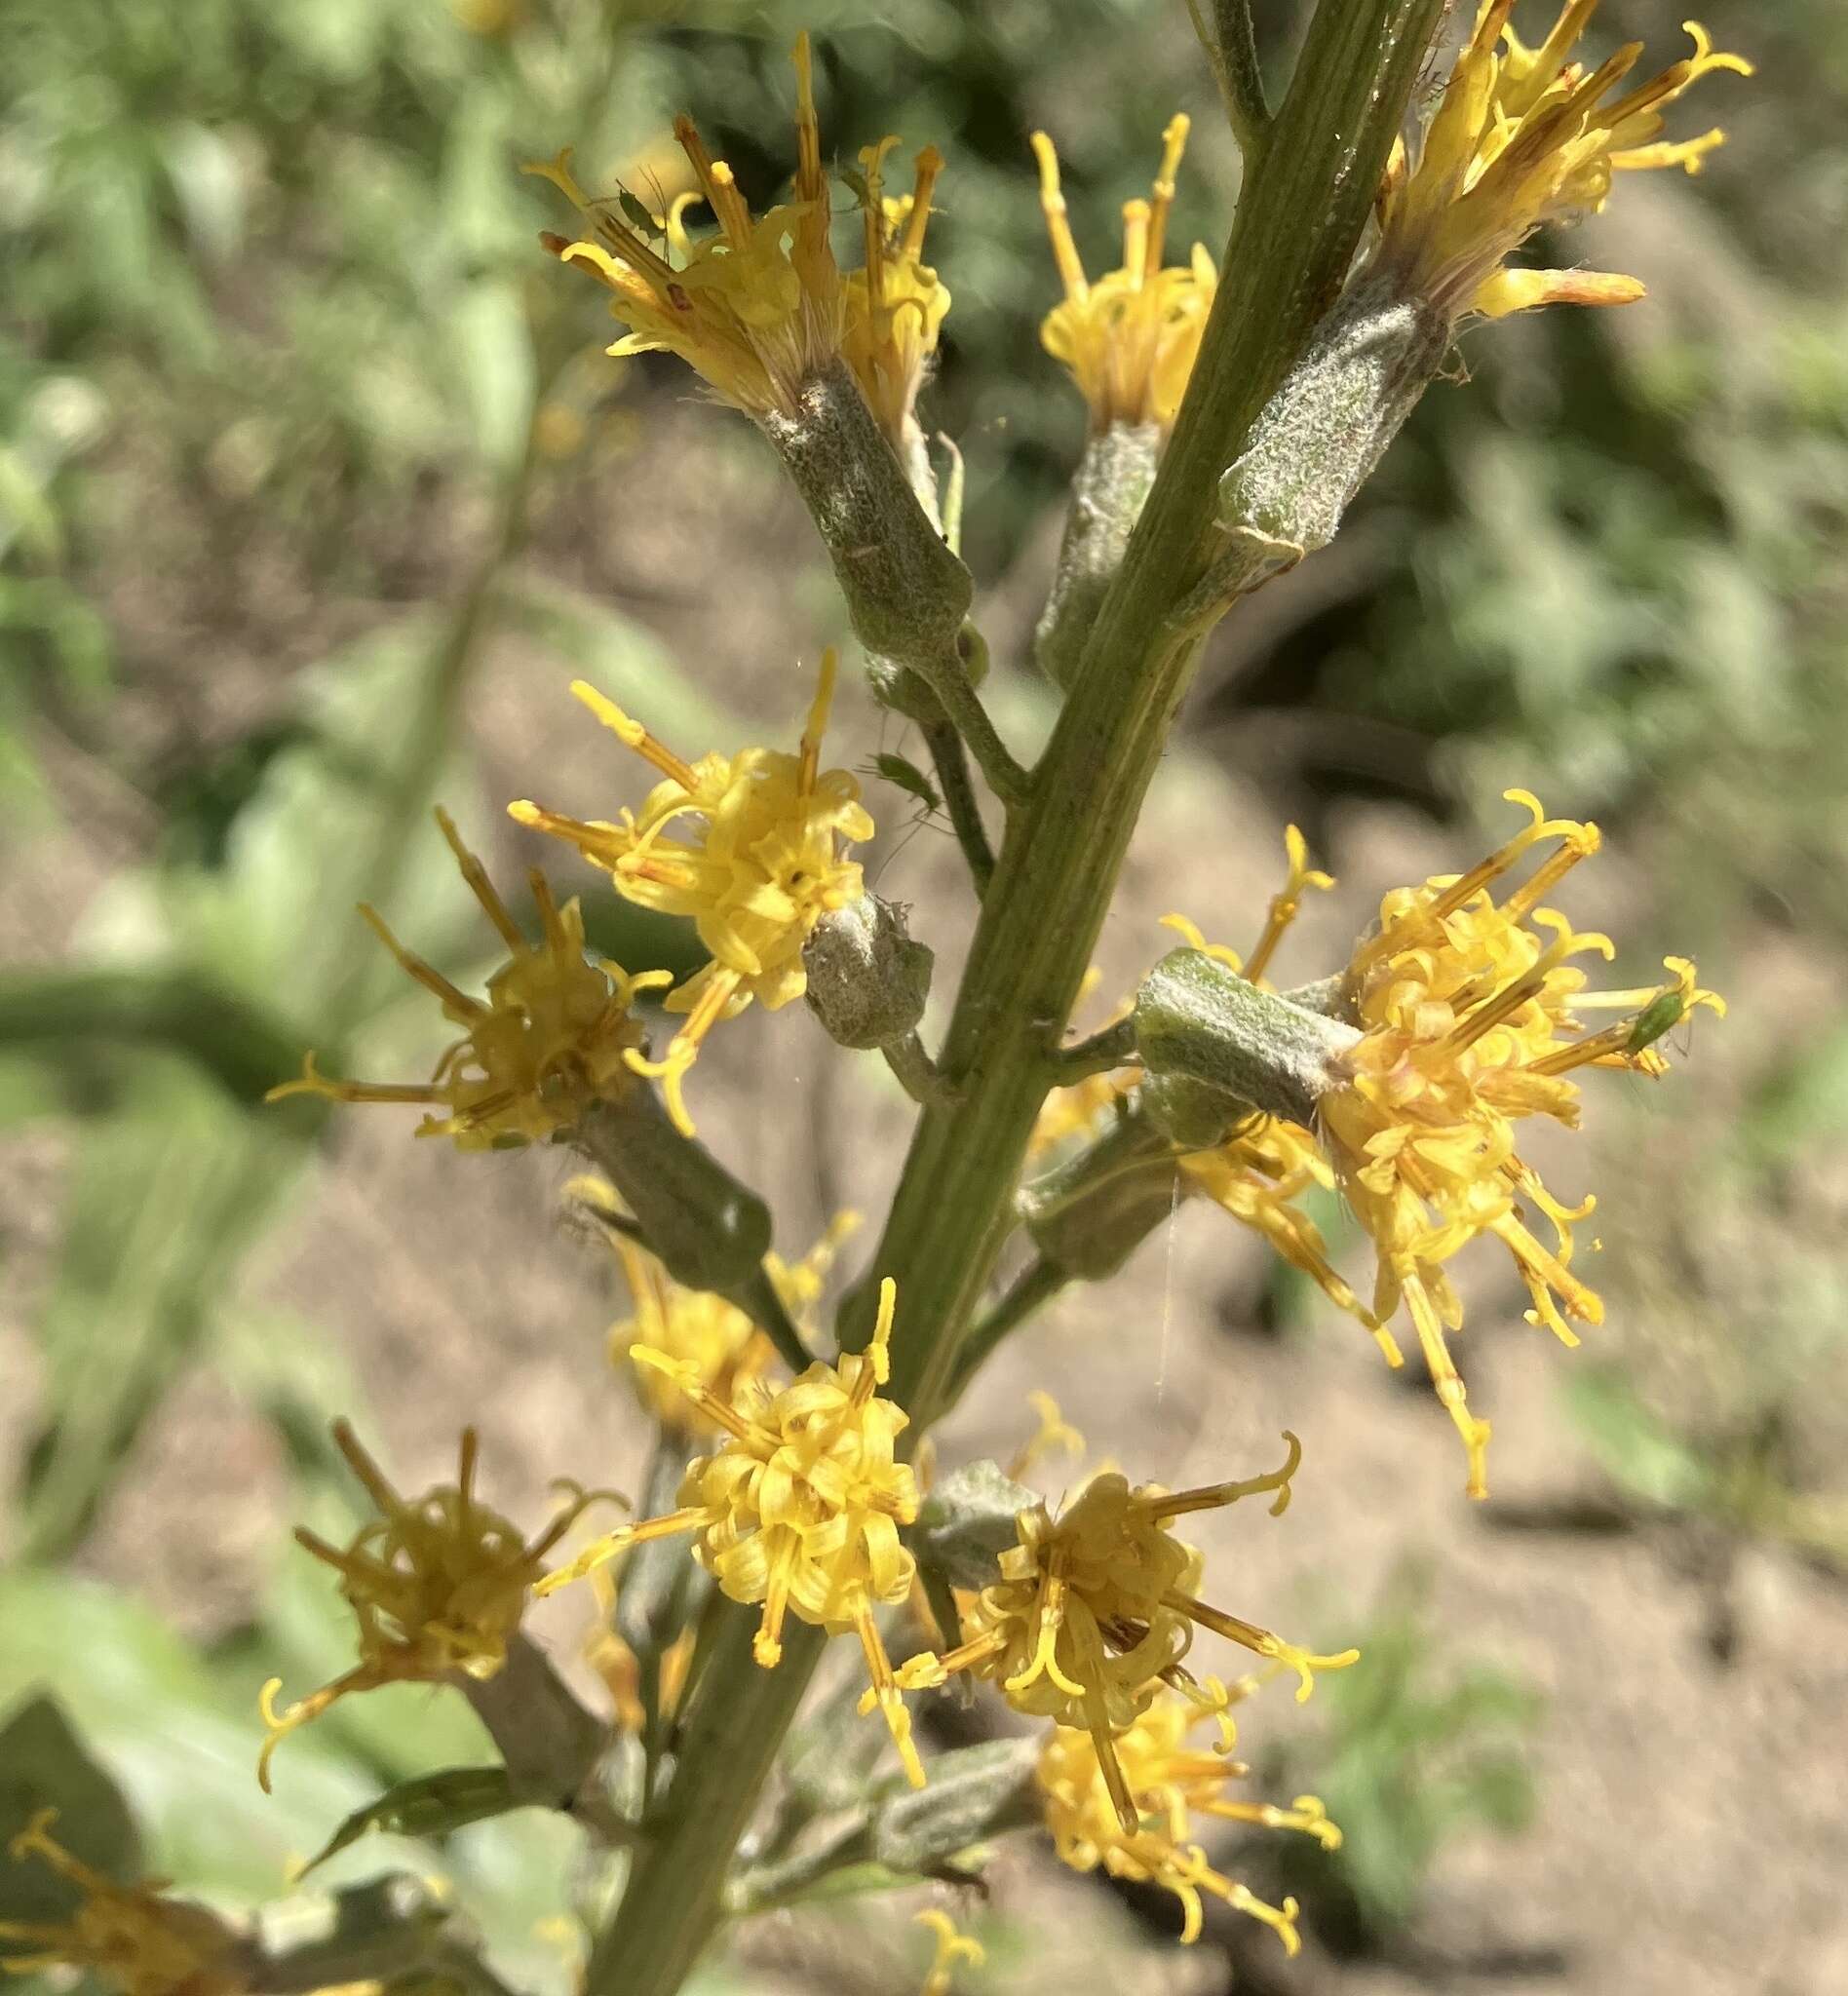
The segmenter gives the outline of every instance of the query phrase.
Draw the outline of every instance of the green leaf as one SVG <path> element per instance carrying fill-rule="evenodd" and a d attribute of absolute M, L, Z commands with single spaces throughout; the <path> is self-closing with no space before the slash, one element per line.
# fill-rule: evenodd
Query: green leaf
<path fill-rule="evenodd" d="M 421 1839 L 436 1837 L 531 1804 L 517 1793 L 505 1767 L 487 1766 L 449 1769 L 401 1783 L 347 1818 L 303 1871 L 303 1876 L 372 1830 Z"/>
<path fill-rule="evenodd" d="M 139 1833 L 120 1786 L 90 1753 L 54 1696 L 42 1693 L 31 1696 L 0 1724 L 0 1853 L 42 1809 L 56 1808 L 55 1836 L 71 1854 L 102 1874 L 127 1883 L 142 1872 Z M 82 1894 L 48 1865 L 32 1860 L 11 1862 L 0 1858 L 0 1921 L 54 1922 L 66 1918 Z"/>
<path fill-rule="evenodd" d="M 1713 1474 L 1698 1453 L 1671 1433 L 1640 1400 L 1634 1387 L 1614 1367 L 1572 1367 L 1562 1388 L 1568 1412 L 1604 1470 L 1629 1492 L 1648 1504 L 1680 1510 L 1699 1508 L 1713 1496 Z"/>

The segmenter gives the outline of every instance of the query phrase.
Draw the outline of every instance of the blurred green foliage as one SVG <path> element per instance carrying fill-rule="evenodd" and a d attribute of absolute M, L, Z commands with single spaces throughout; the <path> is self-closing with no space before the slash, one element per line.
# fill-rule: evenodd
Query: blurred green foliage
<path fill-rule="evenodd" d="M 486 948 L 422 816 L 469 763 L 456 719 L 485 642 L 501 631 L 698 740 L 714 718 L 632 612 L 587 585 L 569 505 L 626 504 L 627 412 L 681 388 L 670 375 L 601 364 L 599 300 L 555 281 L 532 238 L 558 217 L 517 163 L 572 141 L 593 186 L 657 170 L 670 113 L 689 108 L 757 199 L 788 173 L 792 35 L 816 30 L 825 142 L 841 162 L 887 132 L 949 155 L 930 248 L 955 299 L 928 409 L 969 456 L 969 553 L 982 579 L 1009 585 L 1075 457 L 1083 413 L 1037 341 L 1054 288 L 1025 143 L 1038 124 L 1057 135 L 1081 250 L 1095 271 L 1116 262 L 1122 200 L 1144 189 L 1174 105 L 1197 114 L 1173 236 L 1219 246 L 1239 177 L 1181 9 L 1152 0 L 946 0 L 904 8 L 546 0 L 10 0 L 0 124 L 0 810 L 22 836 L 111 822 L 118 861 L 61 967 L 25 962 L 0 976 L 0 1137 L 50 1125 L 69 1137 L 58 1254 L 35 1324 L 42 1374 L 0 1590 L 0 1766 L 65 1800 L 76 1843 L 114 1869 L 141 1862 L 227 1902 L 264 1894 L 385 1784 L 481 1758 L 482 1740 L 460 1702 L 401 1690 L 345 1706 L 285 1749 L 275 1804 L 256 1794 L 250 1687 L 270 1670 L 311 1684 L 345 1660 L 330 1590 L 286 1560 L 246 1626 L 201 1658 L 139 1606 L 68 1572 L 142 1426 L 187 1369 L 208 1360 L 283 1439 L 300 1516 L 335 1528 L 347 1496 L 326 1453 L 327 1418 L 365 1410 L 324 1341 L 238 1303 L 237 1274 L 313 1168 L 320 1118 L 256 1108 L 313 1040 L 330 1071 L 426 1056 L 425 1019 L 350 914 L 363 896 L 464 983 Z M 1304 595 L 1224 654 L 1213 702 L 1261 746 L 1260 711 L 1309 717 L 1260 779 L 1290 793 L 1388 787 L 1440 803 L 1531 781 L 1554 802 L 1664 825 L 1657 892 L 1722 952 L 1749 918 L 1848 943 L 1848 797 L 1838 748 L 1848 724 L 1848 19 L 1834 0 L 1789 0 L 1713 19 L 1763 73 L 1714 109 L 1735 134 L 1702 182 L 1637 187 L 1636 212 L 1559 252 L 1646 269 L 1661 300 L 1630 317 L 1558 314 L 1465 339 L 1472 391 L 1434 390 Z M 1460 1825 L 1521 1819 L 1526 1695 L 1490 1671 L 1433 1670 L 1414 1591 L 1398 1597 L 1320 1701 L 1333 1721 L 1313 1777 L 1349 1839 L 1330 1875 L 1366 1932 L 1408 1918 L 1433 1854 Z M 328 1866 L 335 1883 L 394 1868 L 459 1873 L 504 1971 L 526 1987 L 565 1987 L 566 1961 L 533 1937 L 570 1864 L 556 1823 L 523 1814 L 424 1843 L 371 1836 Z M 1588 1375 L 1578 1410 L 1604 1464 L 1636 1501 L 1769 1517 L 1763 1484 L 1711 1457 L 1707 1414 L 1664 1415 L 1626 1373 Z M 1728 1209 L 1769 1225 L 1792 1171 L 1841 1132 L 1847 1060 L 1839 1025 L 1754 1056 Z M 1608 28 L 1673 54 L 1678 11 L 1659 0 L 1607 0 Z M 1267 57 L 1286 62 L 1301 6 L 1258 8 Z M 639 934 L 605 897 L 596 945 L 621 958 Z M 0 1781 L 0 1833 L 22 1801 Z"/>

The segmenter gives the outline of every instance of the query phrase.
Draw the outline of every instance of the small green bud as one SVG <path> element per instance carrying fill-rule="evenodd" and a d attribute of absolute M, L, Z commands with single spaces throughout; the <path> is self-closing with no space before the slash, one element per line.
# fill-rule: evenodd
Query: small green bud
<path fill-rule="evenodd" d="M 1070 501 L 1050 595 L 1035 632 L 1034 654 L 1039 667 L 1055 684 L 1068 691 L 1104 597 L 1122 562 L 1131 534 L 1152 485 L 1162 444 L 1161 426 L 1115 424 L 1088 441 L 1072 481 Z"/>
<path fill-rule="evenodd" d="M 853 903 L 821 917 L 803 949 L 808 1003 L 829 1037 L 842 1046 L 858 1049 L 885 1048 L 913 1031 L 923 1016 L 931 985 L 934 955 L 928 946 L 909 938 L 900 909 L 868 893 Z"/>
<path fill-rule="evenodd" d="M 1348 504 L 1378 462 L 1436 373 L 1449 343 L 1449 323 L 1425 302 L 1404 299 L 1380 284 L 1363 284 L 1341 298 L 1313 333 L 1304 354 L 1256 419 L 1246 450 L 1220 480 L 1220 523 L 1230 530 L 1247 529 L 1311 553 L 1332 540 Z"/>
<path fill-rule="evenodd" d="M 1362 1036 L 1340 1021 L 1298 1009 L 1286 999 L 1262 989 L 1199 949 L 1174 950 L 1153 969 L 1138 991 L 1134 1014 L 1138 1048 L 1150 1075 L 1175 1076 L 1216 1090 L 1255 1108 L 1303 1125 L 1313 1122 L 1317 1100 L 1330 1088 L 1329 1063 Z"/>
<path fill-rule="evenodd" d="M 995 1585 L 1000 1577 L 998 1563 L 1001 1554 L 1018 1543 L 1017 1516 L 1040 1501 L 1034 1492 L 1007 1478 L 992 1460 L 979 1459 L 962 1466 L 939 1481 L 921 1505 L 917 1518 L 907 1537 L 921 1564 L 943 1574 L 953 1586 L 974 1589 Z"/>
<path fill-rule="evenodd" d="M 1138 1111 L 1148 1124 L 1183 1153 L 1210 1149 L 1223 1143 L 1238 1125 L 1251 1119 L 1251 1105 L 1213 1087 L 1177 1074 L 1149 1074 L 1137 1091 Z"/>
<path fill-rule="evenodd" d="M 1041 1746 L 1037 1739 L 1013 1739 L 993 1741 L 938 1754 L 930 1762 L 930 1785 L 922 1790 L 899 1789 L 875 1808 L 869 1823 L 871 1861 L 900 1875 L 932 1874 L 986 1839 L 1034 1823 L 1040 1812 L 1034 1777 Z"/>

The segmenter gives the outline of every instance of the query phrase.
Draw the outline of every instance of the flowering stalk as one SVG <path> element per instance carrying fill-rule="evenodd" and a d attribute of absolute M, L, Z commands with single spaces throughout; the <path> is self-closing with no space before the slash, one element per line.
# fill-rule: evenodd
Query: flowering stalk
<path fill-rule="evenodd" d="M 950 1028 L 945 1065 L 959 1096 L 923 1111 L 873 1269 L 897 1280 L 902 1306 L 893 1339 L 890 1395 L 922 1430 L 942 1410 L 964 1339 L 1012 1219 L 1015 1185 L 1043 1097 L 1057 1079 L 1055 1038 L 1073 1009 L 1133 827 L 1195 663 L 1199 633 L 1170 620 L 1207 567 L 1216 482 L 1346 270 L 1440 11 L 1441 0 L 1332 0 L 1318 11 L 1275 132 L 1242 202 L 1193 379 L 1145 508 L 1093 632 L 1060 721 L 999 857 Z M 586 1975 L 589 1996 L 672 1996 L 712 1931 L 728 1863 L 823 1645 L 819 1631 L 791 1626 L 776 1671 L 759 1670 L 751 1656 L 751 1618 L 733 1614 L 718 1629 L 685 1720 L 678 1771 Z M 873 1329 L 872 1293 L 861 1291 L 842 1314 L 844 1341 L 865 1344 Z"/>

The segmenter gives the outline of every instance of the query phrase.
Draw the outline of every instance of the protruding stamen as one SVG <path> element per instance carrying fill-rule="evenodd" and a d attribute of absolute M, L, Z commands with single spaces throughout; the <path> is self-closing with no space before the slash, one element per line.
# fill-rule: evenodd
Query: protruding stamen
<path fill-rule="evenodd" d="M 808 715 L 800 745 L 800 760 L 797 786 L 798 793 L 804 797 L 812 795 L 818 775 L 822 742 L 828 719 L 836 681 L 838 655 L 834 646 L 824 649 L 820 662 L 817 690 Z"/>
<path fill-rule="evenodd" d="M 1088 296 L 1089 288 L 1070 228 L 1067 206 L 1061 192 L 1057 154 L 1051 137 L 1041 130 L 1029 136 L 1040 170 L 1041 204 L 1056 262 L 1068 299 L 1078 303 Z"/>
<path fill-rule="evenodd" d="M 523 936 L 490 881 L 479 857 L 464 844 L 450 815 L 441 806 L 436 806 L 435 816 L 441 830 L 454 857 L 464 879 L 490 921 L 516 955 L 523 952 L 527 946 Z"/>
<path fill-rule="evenodd" d="M 359 912 L 404 971 L 435 995 L 457 1022 L 472 1023 L 488 1017 L 489 1008 L 464 994 L 423 959 L 403 946 L 380 915 L 369 903 L 360 903 Z"/>
<path fill-rule="evenodd" d="M 1278 1471 L 1257 1477 L 1175 1493 L 1148 1502 L 1149 1515 L 1160 1520 L 1198 1511 L 1226 1507 L 1251 1495 L 1275 1493 L 1277 1499 L 1270 1508 L 1271 1516 L 1280 1516 L 1288 1507 L 1291 1493 L 1291 1481 L 1302 1461 L 1302 1446 L 1296 1435 L 1286 1430 L 1283 1437 L 1287 1445 L 1287 1460 Z"/>
<path fill-rule="evenodd" d="M 1176 113 L 1163 133 L 1164 147 L 1160 167 L 1153 185 L 1142 271 L 1144 278 L 1151 278 L 1160 270 L 1165 250 L 1165 232 L 1175 190 L 1175 182 L 1190 129 L 1190 121 L 1185 113 Z"/>
<path fill-rule="evenodd" d="M 944 166 L 943 156 L 933 144 L 917 153 L 914 163 L 914 184 L 912 203 L 901 248 L 901 254 L 914 261 L 921 256 L 930 215 L 934 187 Z"/>
<path fill-rule="evenodd" d="M 585 680 L 572 681 L 569 691 L 605 726 L 618 736 L 621 741 L 690 793 L 696 789 L 698 781 L 693 770 L 613 702 Z"/>

